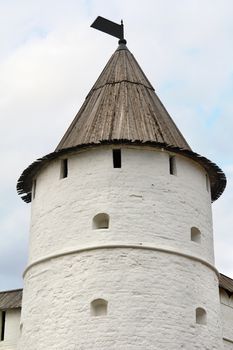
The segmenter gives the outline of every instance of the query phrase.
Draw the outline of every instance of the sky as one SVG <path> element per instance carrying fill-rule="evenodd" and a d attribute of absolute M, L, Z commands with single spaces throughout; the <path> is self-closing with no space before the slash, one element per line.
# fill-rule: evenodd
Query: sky
<path fill-rule="evenodd" d="M 55 0 L 0 0 L 0 111 L 1 125 L 0 132 L 1 154 L 0 193 L 0 291 L 23 287 L 22 274 L 27 262 L 30 215 L 30 204 L 24 203 L 16 193 L 16 183 L 22 171 L 36 159 L 54 150 L 104 66 L 117 47 L 117 39 L 90 28 L 91 23 L 100 15 L 118 23 L 124 19 L 127 46 L 136 58 L 154 87 L 156 92 L 194 151 L 210 159 L 221 167 L 227 176 L 228 182 L 225 192 L 213 205 L 213 212 L 216 265 L 219 271 L 233 278 L 233 144 L 233 47 L 232 43 L 233 31 L 233 0 L 227 0 Z"/>

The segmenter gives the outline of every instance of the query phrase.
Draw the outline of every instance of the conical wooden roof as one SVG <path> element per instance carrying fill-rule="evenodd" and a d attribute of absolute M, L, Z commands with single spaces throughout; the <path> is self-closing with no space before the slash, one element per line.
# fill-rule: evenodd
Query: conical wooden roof
<path fill-rule="evenodd" d="M 188 144 L 182 135 L 156 94 L 153 88 L 134 57 L 127 48 L 125 44 L 121 44 L 112 56 L 87 96 L 81 108 L 60 142 L 54 152 L 38 159 L 22 172 L 17 184 L 17 192 L 26 203 L 31 201 L 32 184 L 33 180 L 41 169 L 52 160 L 83 148 L 87 148 L 111 144 L 146 146 L 165 149 L 169 152 L 181 154 L 195 161 L 205 169 L 209 176 L 210 180 L 212 200 L 216 200 L 222 193 L 226 185 L 226 179 L 224 174 L 218 166 L 207 159 L 192 151 Z"/>
<path fill-rule="evenodd" d="M 147 142 L 148 141 L 161 143 L 189 150 L 191 149 L 155 93 L 153 88 L 134 57 L 124 44 L 120 44 L 118 48 L 110 59 L 86 98 L 84 103 L 56 149 L 56 151 L 63 149 L 91 143 L 98 143 L 103 141 L 122 140 Z"/>

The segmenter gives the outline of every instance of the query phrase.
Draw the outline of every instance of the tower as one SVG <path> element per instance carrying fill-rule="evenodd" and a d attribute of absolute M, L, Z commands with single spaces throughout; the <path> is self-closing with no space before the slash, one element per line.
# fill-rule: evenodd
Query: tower
<path fill-rule="evenodd" d="M 214 265 L 211 202 L 220 196 L 225 186 L 225 176 L 217 166 L 205 158 L 193 152 L 155 93 L 153 88 L 123 40 L 118 47 L 89 93 L 80 110 L 54 152 L 40 159 L 28 167 L 21 176 L 18 183 L 18 191 L 26 202 L 32 201 L 32 207 L 29 260 L 24 276 L 24 289 L 19 350 L 91 350 L 122 349 L 126 350 L 223 349 L 219 312 L 218 273 Z"/>

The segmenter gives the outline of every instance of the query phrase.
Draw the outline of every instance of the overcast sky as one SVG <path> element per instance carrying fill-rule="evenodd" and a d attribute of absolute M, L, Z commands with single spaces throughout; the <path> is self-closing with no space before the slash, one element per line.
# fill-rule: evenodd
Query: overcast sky
<path fill-rule="evenodd" d="M 161 99 L 193 150 L 216 162 L 226 173 L 228 180 L 227 190 L 213 206 L 216 266 L 223 273 L 233 277 L 233 156 L 233 45 L 233 0 L 227 0 L 85 0 L 0 0 L 0 111 L 1 125 L 0 132 L 1 154 L 0 189 L 1 200 L 0 205 L 0 290 L 18 288 L 22 286 L 22 274 L 27 262 L 27 250 L 30 215 L 30 204 L 26 204 L 17 196 L 15 188 L 18 177 L 25 168 L 37 158 L 53 151 L 81 105 L 85 97 L 111 55 L 117 47 L 117 40 L 89 27 L 98 14 L 117 22 L 124 18 L 127 45 L 138 61 Z"/>

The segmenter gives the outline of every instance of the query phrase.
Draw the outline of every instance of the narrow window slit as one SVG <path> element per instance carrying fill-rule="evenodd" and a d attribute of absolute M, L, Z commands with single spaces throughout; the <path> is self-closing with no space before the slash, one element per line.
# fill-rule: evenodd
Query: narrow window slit
<path fill-rule="evenodd" d="M 5 335 L 5 325 L 6 313 L 7 312 L 3 311 L 1 313 L 1 341 L 4 341 Z"/>
<path fill-rule="evenodd" d="M 32 199 L 34 199 L 36 194 L 36 179 L 34 179 L 32 185 Z"/>
<path fill-rule="evenodd" d="M 114 149 L 112 150 L 113 154 L 113 167 L 116 168 L 121 168 L 121 150 L 119 149 Z"/>
<path fill-rule="evenodd" d="M 208 193 L 210 191 L 210 187 L 209 178 L 207 174 L 206 175 L 206 189 Z"/>
<path fill-rule="evenodd" d="M 169 156 L 169 171 L 171 175 L 176 175 L 177 171 L 176 173 L 176 160 L 175 156 Z"/>
<path fill-rule="evenodd" d="M 63 178 L 66 178 L 68 175 L 68 159 L 62 159 L 61 161 L 60 176 L 61 180 Z"/>

